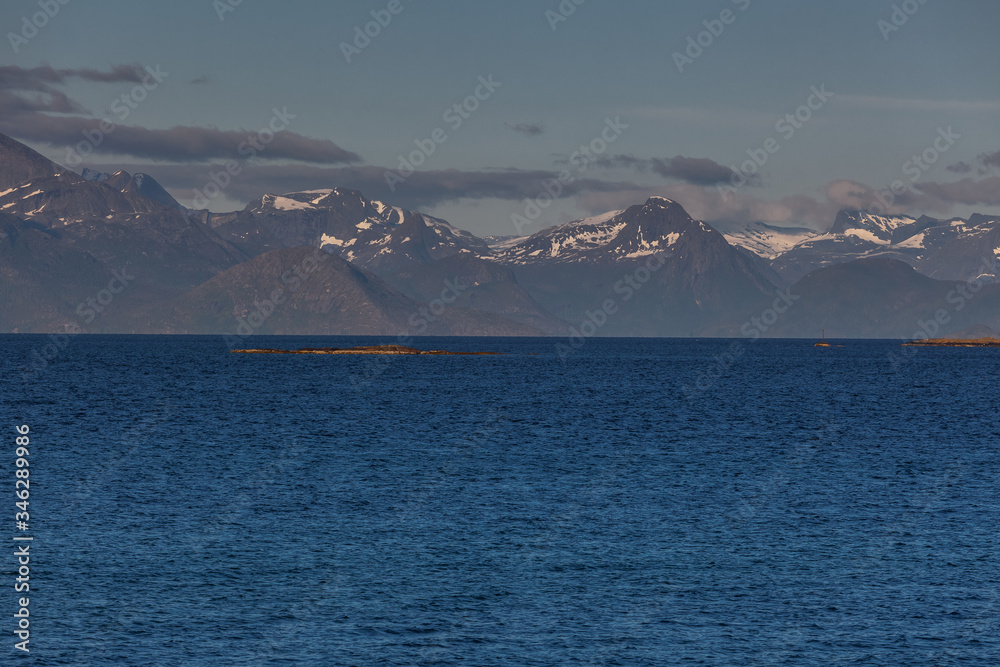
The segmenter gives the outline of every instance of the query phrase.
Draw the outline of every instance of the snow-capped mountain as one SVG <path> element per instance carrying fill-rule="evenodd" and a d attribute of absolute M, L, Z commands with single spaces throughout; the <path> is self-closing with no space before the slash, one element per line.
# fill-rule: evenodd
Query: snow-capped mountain
<path fill-rule="evenodd" d="M 28 147 L 0 134 L 0 274 L 4 288 L 0 290 L 0 331 L 65 331 L 70 324 L 86 331 L 134 331 L 144 324 L 144 309 L 151 303 L 173 297 L 248 258 L 205 226 L 111 179 L 90 182 L 50 161 Z M 78 306 L 100 295 L 105 295 L 100 308 L 82 309 Z M 108 295 L 113 295 L 113 308 L 107 304 Z"/>
<path fill-rule="evenodd" d="M 986 277 L 980 267 L 985 256 L 994 257 L 995 250 L 1000 248 L 1000 231 L 996 231 L 998 220 L 976 215 L 969 221 L 958 219 L 940 220 L 925 216 L 914 218 L 910 216 L 880 216 L 861 211 L 841 210 L 829 232 L 805 237 L 792 247 L 768 256 L 775 271 L 785 280 L 793 282 L 819 268 L 867 258 L 885 257 L 904 261 L 926 275 L 940 279 L 971 280 L 981 277 L 996 278 L 992 272 Z"/>
<path fill-rule="evenodd" d="M 679 203 L 662 198 L 540 231 L 532 236 L 481 239 L 438 218 L 367 198 L 355 190 L 336 188 L 265 195 L 238 212 L 218 214 L 177 210 L 144 194 L 155 181 L 142 174 L 87 172 L 87 179 L 64 169 L 23 145 L 0 134 L 0 277 L 0 331 L 62 331 L 68 323 L 81 323 L 77 305 L 108 291 L 108 285 L 128 285 L 99 319 L 84 322 L 88 331 L 223 333 L 284 282 L 288 272 L 321 255 L 333 264 L 266 326 L 275 332 L 384 332 L 412 325 L 411 314 L 441 298 L 446 285 L 459 294 L 448 302 L 457 309 L 440 322 L 442 333 L 540 333 L 627 336 L 691 336 L 746 335 L 745 323 L 772 308 L 779 312 L 801 295 L 792 315 L 758 335 L 809 335 L 826 317 L 847 323 L 842 335 L 885 336 L 911 332 L 914 320 L 949 300 L 958 280 L 998 281 L 1000 218 L 974 215 L 967 220 L 880 216 L 842 210 L 827 233 L 757 224 L 724 235 L 704 222 L 693 220 Z M 955 327 L 1000 326 L 1000 285 L 987 285 L 954 319 Z M 783 284 L 772 269 L 781 269 L 790 285 Z"/>
<path fill-rule="evenodd" d="M 683 248 L 690 239 L 707 234 L 722 237 L 716 231 L 702 222 L 694 221 L 678 203 L 662 197 L 652 197 L 643 204 L 568 223 L 543 230 L 509 247 L 497 255 L 500 260 L 514 264 L 559 264 L 585 262 L 596 263 L 626 262 L 655 255 L 668 256 Z"/>
<path fill-rule="evenodd" d="M 123 192 L 130 192 L 139 194 L 171 208 L 184 209 L 153 177 L 140 172 L 131 174 L 123 170 L 119 170 L 112 174 L 107 173 L 88 168 L 84 168 L 81 174 L 84 180 L 104 183 L 112 187 L 116 187 Z"/>
<path fill-rule="evenodd" d="M 604 325 L 603 335 L 642 335 L 659 336 L 696 335 L 728 326 L 721 322 L 736 312 L 759 309 L 774 299 L 776 286 L 758 267 L 752 255 L 730 245 L 720 233 L 707 224 L 692 219 L 678 202 L 660 197 L 652 197 L 642 204 L 543 230 L 498 254 L 498 259 L 514 266 L 519 282 L 547 309 L 571 323 L 580 323 L 593 315 L 595 306 L 611 299 L 615 313 Z"/>
<path fill-rule="evenodd" d="M 366 201 L 356 193 L 333 190 L 265 197 L 238 213 L 213 215 L 170 208 L 141 194 L 153 179 L 121 173 L 88 172 L 89 179 L 65 170 L 28 147 L 0 133 L 0 332 L 236 333 L 242 336 L 258 333 L 398 334 L 403 331 L 452 335 L 538 335 L 553 317 L 538 308 L 510 276 L 477 277 L 495 280 L 481 293 L 463 277 L 454 281 L 459 266 L 434 264 L 429 267 L 455 283 L 464 306 L 437 312 L 427 300 L 441 297 L 441 279 L 428 299 L 405 295 L 380 277 L 319 249 L 320 235 L 302 235 L 303 219 L 334 220 L 351 229 L 355 239 L 367 231 L 376 240 L 403 233 L 399 243 L 432 252 L 463 245 L 488 250 L 485 244 L 439 220 Z M 302 247 L 281 247 L 249 257 L 205 223 L 214 220 L 221 226 L 241 219 L 270 224 L 270 237 L 294 242 L 296 234 L 311 240 Z M 470 250 L 446 258 L 460 264 L 478 261 Z M 413 314 L 432 310 L 432 315 L 415 324 Z M 324 234 L 341 233 L 336 227 L 326 226 Z"/>
<path fill-rule="evenodd" d="M 578 261 L 589 251 L 603 249 L 621 231 L 625 223 L 616 219 L 624 211 L 613 211 L 601 215 L 572 222 L 543 230 L 508 246 L 501 256 L 506 261 L 520 264 L 542 260 L 552 260 L 560 262 Z"/>
<path fill-rule="evenodd" d="M 163 212 L 164 207 L 179 208 L 176 202 L 150 177 L 137 179 L 122 170 L 111 175 L 85 169 L 86 177 L 64 169 L 28 147 L 0 133 L 0 212 L 32 220 L 47 226 L 62 227 L 90 220 L 135 220 L 138 215 Z M 160 192 L 165 198 L 158 198 Z"/>
<path fill-rule="evenodd" d="M 134 219 L 137 215 L 161 211 L 164 206 L 133 191 L 119 189 L 112 184 L 86 181 L 74 172 L 56 172 L 51 175 L 34 178 L 26 182 L 10 186 L 0 192 L 0 212 L 35 220 L 51 226 L 64 226 L 95 219 Z"/>
<path fill-rule="evenodd" d="M 967 220 L 956 218 L 939 222 L 897 245 L 911 247 L 917 253 L 913 266 L 923 274 L 941 280 L 958 280 L 986 282 L 1000 282 L 1000 226 L 1000 218 L 974 214 Z"/>
<path fill-rule="evenodd" d="M 306 246 L 319 246 L 352 262 L 373 269 L 412 261 L 425 262 L 460 253 L 470 253 L 477 256 L 487 256 L 492 253 L 484 241 L 437 218 L 368 199 L 355 189 L 333 188 L 286 193 L 282 195 L 268 194 L 250 203 L 237 215 L 225 218 L 215 228 L 253 255 L 279 248 Z"/>
<path fill-rule="evenodd" d="M 282 249 L 306 246 L 319 247 L 375 274 L 409 297 L 429 301 L 439 298 L 444 284 L 461 284 L 465 286 L 454 304 L 458 307 L 478 310 L 534 327 L 537 332 L 555 332 L 560 321 L 546 311 L 519 285 L 511 270 L 492 261 L 493 253 L 485 241 L 438 218 L 367 198 L 356 190 L 332 188 L 263 196 L 234 216 L 222 216 L 216 228 L 249 254 L 257 255 Z"/>
<path fill-rule="evenodd" d="M 929 225 L 930 219 L 922 219 L 919 224 L 915 218 L 908 216 L 884 216 L 856 210 L 840 210 L 828 233 L 835 235 L 854 236 L 860 239 L 870 241 L 877 244 L 888 245 L 902 241 L 916 234 L 924 227 Z"/>
<path fill-rule="evenodd" d="M 376 270 L 399 266 L 409 262 L 427 263 L 457 254 L 468 254 L 474 257 L 485 258 L 491 256 L 492 252 L 485 241 L 464 230 L 459 229 L 444 220 L 420 213 L 390 206 L 374 200 L 373 203 L 385 218 L 389 226 L 388 232 L 380 234 L 373 229 L 371 233 L 360 238 L 361 246 L 345 255 L 348 259 Z"/>

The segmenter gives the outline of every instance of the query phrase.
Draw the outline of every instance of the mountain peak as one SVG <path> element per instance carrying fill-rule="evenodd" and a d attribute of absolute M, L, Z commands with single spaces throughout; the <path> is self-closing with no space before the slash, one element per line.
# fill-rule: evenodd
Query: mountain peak
<path fill-rule="evenodd" d="M 61 167 L 36 151 L 4 134 L 0 134 L 0 190 L 5 191 L 35 180 L 57 176 L 64 171 Z"/>
<path fill-rule="evenodd" d="M 502 256 L 513 263 L 524 264 L 542 261 L 566 263 L 586 261 L 602 263 L 631 261 L 651 255 L 674 252 L 682 241 L 694 236 L 717 234 L 711 227 L 693 220 L 678 202 L 661 197 L 650 197 L 644 204 L 632 206 L 622 211 L 614 211 L 543 230 L 512 246 L 503 252 Z"/>

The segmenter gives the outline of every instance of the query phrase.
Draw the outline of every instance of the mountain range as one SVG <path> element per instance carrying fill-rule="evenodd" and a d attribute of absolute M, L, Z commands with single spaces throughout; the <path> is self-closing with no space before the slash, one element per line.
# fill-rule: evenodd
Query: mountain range
<path fill-rule="evenodd" d="M 931 327 L 941 335 L 975 327 L 1000 328 L 1000 290 L 996 265 L 1000 252 L 1000 218 L 979 215 L 943 220 L 842 210 L 827 231 L 756 224 L 722 233 L 712 224 L 692 219 L 679 202 L 655 196 L 629 207 L 550 228 L 526 237 L 478 237 L 439 218 L 367 198 L 361 192 L 340 187 L 260 196 L 238 212 L 215 213 L 185 209 L 149 174 L 69 172 L 21 143 L 0 134 L 0 332 L 108 332 L 226 334 L 240 341 L 253 334 L 542 335 L 580 340 L 590 336 L 766 336 L 815 337 L 822 327 L 833 337 L 910 338 Z"/>

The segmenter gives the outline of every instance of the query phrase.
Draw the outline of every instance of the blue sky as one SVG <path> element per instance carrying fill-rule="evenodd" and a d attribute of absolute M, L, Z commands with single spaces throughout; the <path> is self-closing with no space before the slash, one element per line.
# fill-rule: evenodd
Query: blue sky
<path fill-rule="evenodd" d="M 1000 81 L 999 4 L 985 0 L 799 2 L 751 0 L 683 2 L 564 0 L 528 1 L 399 0 L 398 14 L 386 14 L 391 0 L 347 2 L 181 0 L 171 3 L 70 0 L 32 36 L 24 24 L 41 10 L 38 1 L 7 0 L 0 9 L 5 38 L 0 54 L 1 129 L 66 165 L 70 151 L 103 116 L 116 126 L 79 164 L 148 172 L 188 205 L 233 154 L 244 136 L 255 134 L 285 109 L 286 127 L 207 204 L 214 211 L 232 210 L 263 193 L 336 186 L 359 187 L 367 196 L 430 212 L 478 234 L 514 234 L 513 219 L 565 169 L 572 178 L 555 203 L 540 208 L 522 233 L 663 194 L 676 199 L 698 218 L 736 222 L 760 219 L 777 224 L 829 227 L 837 208 L 849 206 L 945 217 L 973 212 L 1000 213 Z M 440 128 L 446 136 L 411 177 L 389 189 L 384 175 Z M 165 73 L 119 121 L 111 104 L 141 83 L 146 65 Z M 481 76 L 498 84 L 454 130 L 443 114 L 479 89 Z M 342 46 L 373 20 L 372 10 L 392 20 L 347 62 Z M 566 162 L 581 145 L 590 145 L 615 118 L 623 131 L 592 160 Z M 814 89 L 832 93 L 801 114 L 793 133 L 776 123 L 808 102 Z M 686 53 L 690 39 L 705 45 L 678 69 L 676 53 Z M 895 180 L 913 187 L 887 200 L 884 192 Z M 122 66 L 135 66 L 132 74 L 102 75 Z M 20 99 L 44 101 L 24 111 Z M 927 152 L 933 164 L 911 160 Z M 58 108 L 52 93 L 71 101 Z M 746 162 L 767 155 L 762 167 Z"/>

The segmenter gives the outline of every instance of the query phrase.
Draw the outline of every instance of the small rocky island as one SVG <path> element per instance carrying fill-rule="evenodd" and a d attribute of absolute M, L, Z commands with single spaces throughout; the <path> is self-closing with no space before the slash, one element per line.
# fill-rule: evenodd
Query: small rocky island
<path fill-rule="evenodd" d="M 1000 347 L 1000 338 L 989 337 L 975 339 L 963 338 L 945 338 L 916 340 L 903 343 L 903 346 L 951 347 Z"/>
<path fill-rule="evenodd" d="M 296 350 L 270 349 L 266 348 L 258 349 L 241 349 L 231 350 L 231 353 L 256 354 L 339 354 L 362 355 L 494 355 L 500 353 L 490 352 L 455 352 L 438 350 L 426 351 L 400 345 L 379 345 L 377 346 L 361 346 L 349 348 L 304 348 Z"/>

